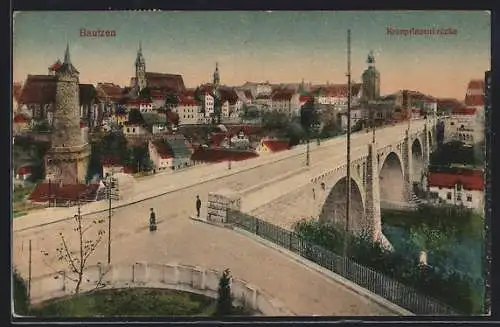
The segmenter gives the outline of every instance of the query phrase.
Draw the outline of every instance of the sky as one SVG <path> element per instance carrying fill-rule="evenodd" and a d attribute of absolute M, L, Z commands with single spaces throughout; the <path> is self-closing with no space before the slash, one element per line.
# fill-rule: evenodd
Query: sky
<path fill-rule="evenodd" d="M 114 82 L 125 87 L 135 73 L 134 62 L 138 46 L 141 41 L 147 71 L 154 72 L 182 74 L 187 88 L 211 81 L 216 61 L 219 65 L 222 85 L 240 85 L 247 81 L 279 83 L 298 83 L 303 79 L 314 84 L 335 83 L 347 83 L 347 30 L 351 29 L 351 71 L 353 81 L 360 81 L 369 51 L 373 50 L 376 60 L 376 67 L 381 77 L 381 94 L 388 94 L 401 89 L 417 90 L 435 96 L 463 99 L 469 79 L 484 79 L 484 72 L 490 68 L 491 36 L 490 13 L 485 11 L 371 11 L 357 12 L 311 11 L 239 12 L 235 11 L 217 12 L 142 12 L 126 11 L 60 12 L 16 12 L 13 19 L 13 82 L 23 82 L 28 74 L 47 74 L 47 68 L 59 58 L 63 60 L 66 44 L 69 43 L 72 62 L 80 72 L 80 83 Z M 451 28 L 457 30 L 455 35 L 389 35 L 387 28 L 400 29 Z M 115 37 L 80 37 L 81 28 L 89 30 L 114 30 Z"/>

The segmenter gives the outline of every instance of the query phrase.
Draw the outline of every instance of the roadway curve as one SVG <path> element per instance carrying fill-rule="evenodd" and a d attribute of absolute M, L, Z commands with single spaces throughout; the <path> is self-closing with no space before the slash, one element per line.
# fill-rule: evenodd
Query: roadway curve
<path fill-rule="evenodd" d="M 216 269 L 231 268 L 235 275 L 256 285 L 283 302 L 294 313 L 306 315 L 390 315 L 388 310 L 339 284 L 254 241 L 231 231 L 192 221 L 187 218 L 194 213 L 194 198 L 197 193 L 205 201 L 208 192 L 223 188 L 242 190 L 304 166 L 304 145 L 283 153 L 273 154 L 244 162 L 234 163 L 231 171 L 227 172 L 227 164 L 208 165 L 173 174 L 167 174 L 140 181 L 136 187 L 137 197 L 146 196 L 157 188 L 164 188 L 168 182 L 170 192 L 126 206 L 113 209 L 112 244 L 112 263 L 130 263 L 138 261 L 157 262 L 177 262 Z M 34 268 L 32 272 L 33 278 L 65 267 L 55 259 L 55 250 L 59 243 L 58 235 L 61 231 L 71 242 L 76 236 L 72 231 L 74 224 L 69 220 L 43 225 L 57 217 L 71 217 L 75 209 L 50 209 L 14 219 L 13 250 L 13 263 L 24 275 L 27 271 L 27 245 L 30 238 L 33 243 L 32 263 Z M 331 156 L 345 150 L 345 137 L 339 137 L 323 143 L 319 147 L 311 145 L 311 156 L 312 167 L 322 167 Z M 149 207 L 155 208 L 159 219 L 159 231 L 152 236 L 147 229 L 147 216 Z M 371 133 L 360 132 L 352 136 L 354 148 L 366 145 L 371 139 Z M 105 262 L 107 252 L 104 241 L 89 263 Z M 399 135 L 402 126 L 385 127 L 391 137 Z M 103 212 L 84 216 L 89 219 L 107 217 Z M 227 176 L 213 180 L 203 181 L 222 173 Z M 47 256 L 40 254 L 41 249 L 50 252 Z M 251 166 L 265 163 L 275 161 L 252 169 Z M 92 229 L 87 232 L 91 235 L 96 231 Z M 178 189 L 177 185 L 185 186 Z"/>

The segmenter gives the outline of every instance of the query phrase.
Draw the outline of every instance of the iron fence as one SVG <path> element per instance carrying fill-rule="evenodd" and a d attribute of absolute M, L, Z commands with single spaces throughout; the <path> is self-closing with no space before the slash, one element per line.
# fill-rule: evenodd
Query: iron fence
<path fill-rule="evenodd" d="M 229 210 L 227 217 L 227 222 L 239 228 L 243 229 L 289 250 L 343 277 L 364 288 L 417 315 L 455 315 L 459 314 L 456 310 L 447 305 L 432 298 L 419 293 L 414 289 L 371 269 L 357 263 L 351 259 L 341 256 L 305 240 L 297 234 L 293 232 L 259 219 L 253 216 L 237 211 Z"/>

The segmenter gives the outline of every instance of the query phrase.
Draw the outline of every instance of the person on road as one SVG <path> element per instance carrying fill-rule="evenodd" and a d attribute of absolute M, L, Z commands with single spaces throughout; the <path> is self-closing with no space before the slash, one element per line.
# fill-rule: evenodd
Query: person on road
<path fill-rule="evenodd" d="M 201 201 L 198 195 L 196 197 L 196 204 L 197 216 L 199 219 L 200 215 L 201 205 Z"/>
<path fill-rule="evenodd" d="M 150 231 L 156 231 L 157 227 L 156 222 L 156 216 L 154 211 L 153 208 L 150 208 L 150 212 L 149 227 Z"/>

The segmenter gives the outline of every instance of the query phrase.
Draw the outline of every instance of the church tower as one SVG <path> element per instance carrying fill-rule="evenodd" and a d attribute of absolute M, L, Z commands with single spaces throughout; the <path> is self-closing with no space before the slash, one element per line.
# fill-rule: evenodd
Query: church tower
<path fill-rule="evenodd" d="M 53 123 L 53 129 L 51 137 L 51 147 L 47 153 L 46 160 L 46 179 L 50 179 L 55 182 L 60 182 L 67 184 L 83 183 L 85 181 L 90 153 L 90 149 L 89 144 L 85 142 L 81 134 L 80 123 L 79 84 L 79 71 L 71 64 L 69 49 L 69 44 L 65 51 L 64 61 L 60 67 L 55 71 L 56 81 L 56 88 L 55 103 Z"/>
<path fill-rule="evenodd" d="M 135 62 L 136 74 L 136 85 L 138 89 L 137 91 L 139 92 L 143 90 L 147 85 L 146 76 L 146 65 L 145 60 L 142 53 L 142 43 L 140 43 Z"/>
<path fill-rule="evenodd" d="M 219 71 L 218 64 L 216 61 L 216 66 L 215 70 L 213 74 L 213 80 L 214 88 L 216 88 L 217 89 L 220 85 L 220 76 Z"/>
<path fill-rule="evenodd" d="M 376 70 L 375 65 L 375 60 L 374 56 L 373 51 L 370 51 L 367 60 L 368 68 L 363 72 L 362 77 L 362 93 L 364 101 L 372 101 L 378 99 L 380 96 L 380 73 Z"/>

